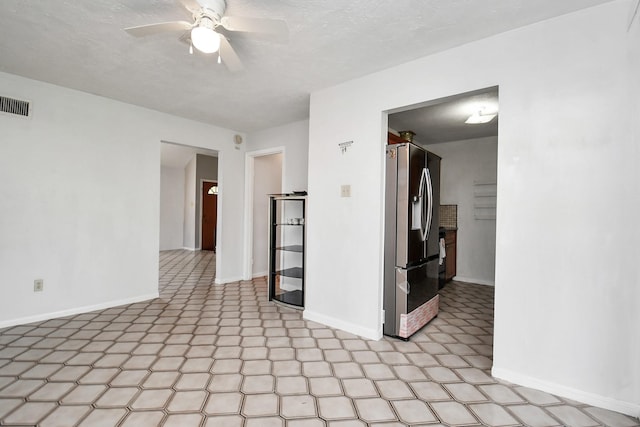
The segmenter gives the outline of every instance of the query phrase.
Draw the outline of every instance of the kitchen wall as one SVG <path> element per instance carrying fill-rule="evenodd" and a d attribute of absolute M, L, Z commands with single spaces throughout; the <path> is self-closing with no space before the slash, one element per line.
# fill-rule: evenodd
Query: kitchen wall
<path fill-rule="evenodd" d="M 498 137 L 489 137 L 470 140 L 427 145 L 426 149 L 442 157 L 441 170 L 441 204 L 457 205 L 457 264 L 455 280 L 483 284 L 494 285 L 495 279 L 496 221 L 491 219 L 476 219 L 475 210 L 475 183 L 480 182 L 496 182 Z"/>
<path fill-rule="evenodd" d="M 185 176 L 184 169 L 180 168 L 175 168 L 162 166 L 160 174 L 161 180 L 160 188 L 161 192 L 160 197 L 160 250 L 182 249 L 183 245 L 184 204 L 185 196 L 184 190 Z"/>
<path fill-rule="evenodd" d="M 383 233 L 383 159 L 387 127 L 386 112 L 477 89 L 499 85 L 500 106 L 496 240 L 494 374 L 500 378 L 633 415 L 640 415 L 640 346 L 636 337 L 640 336 L 640 292 L 637 262 L 640 257 L 638 231 L 631 226 L 640 215 L 640 191 L 637 168 L 640 125 L 637 119 L 638 101 L 638 23 L 627 33 L 632 1 L 619 0 L 491 37 L 316 92 L 311 94 L 309 146 L 309 202 L 305 317 L 374 339 L 381 336 Z M 351 198 L 340 198 L 340 185 L 351 184 Z M 351 140 L 354 144 L 342 155 L 337 144 Z"/>
<path fill-rule="evenodd" d="M 28 119 L 0 114 L 0 311 L 0 327 L 152 298 L 158 295 L 158 272 L 160 209 L 160 141 L 165 140 L 220 151 L 220 180 L 228 191 L 222 194 L 223 252 L 217 255 L 217 281 L 225 281 L 241 276 L 242 244 L 242 207 L 244 150 L 234 150 L 233 131 L 175 117 L 96 96 L 0 72 L 0 94 L 31 101 L 33 115 Z M 33 293 L 33 279 L 44 279 L 44 292 Z"/>

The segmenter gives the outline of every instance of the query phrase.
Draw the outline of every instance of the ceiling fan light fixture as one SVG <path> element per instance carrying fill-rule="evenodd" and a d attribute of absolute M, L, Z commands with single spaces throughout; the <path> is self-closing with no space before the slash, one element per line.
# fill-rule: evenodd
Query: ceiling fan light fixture
<path fill-rule="evenodd" d="M 214 29 L 213 21 L 207 17 L 203 17 L 198 24 L 191 31 L 191 40 L 194 47 L 204 53 L 214 53 L 219 50 L 220 44 L 220 36 Z"/>
<path fill-rule="evenodd" d="M 497 116 L 497 113 L 487 114 L 482 111 L 478 111 L 469 116 L 469 117 L 465 122 L 465 123 L 470 124 L 482 124 L 490 122 L 492 120 Z"/>

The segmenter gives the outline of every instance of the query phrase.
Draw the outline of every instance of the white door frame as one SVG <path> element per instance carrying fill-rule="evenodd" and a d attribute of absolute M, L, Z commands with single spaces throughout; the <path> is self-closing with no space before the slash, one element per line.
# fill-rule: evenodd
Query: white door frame
<path fill-rule="evenodd" d="M 223 268 L 222 267 L 222 263 L 224 248 L 222 244 L 223 238 L 222 234 L 223 230 L 222 223 L 223 225 L 223 211 L 222 207 L 224 202 L 224 185 L 223 181 L 224 175 L 222 172 L 225 166 L 223 159 L 224 154 L 222 150 L 218 150 L 218 164 L 217 181 L 218 189 L 217 206 L 216 247 L 216 272 L 214 282 L 216 284 L 220 284 L 224 283 L 222 279 Z"/>
<path fill-rule="evenodd" d="M 255 162 L 255 158 L 275 154 L 282 154 L 282 166 L 281 170 L 282 176 L 282 188 L 285 188 L 285 146 L 281 146 L 271 148 L 253 151 L 245 153 L 245 190 L 244 241 L 244 251 L 243 280 L 251 280 L 253 271 L 253 222 L 254 188 Z"/>

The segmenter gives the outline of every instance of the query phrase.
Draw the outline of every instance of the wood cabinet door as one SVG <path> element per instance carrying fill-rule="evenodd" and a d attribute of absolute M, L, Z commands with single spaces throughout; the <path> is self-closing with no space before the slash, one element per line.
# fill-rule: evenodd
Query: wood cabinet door
<path fill-rule="evenodd" d="M 390 132 L 388 132 L 388 143 L 390 144 L 394 144 L 408 142 L 404 140 L 401 137 L 394 134 Z"/>
<path fill-rule="evenodd" d="M 445 262 L 445 280 L 451 280 L 456 274 L 457 255 L 456 251 L 457 247 L 457 232 L 454 230 L 450 231 L 447 231 L 445 235 L 445 249 L 446 253 Z"/>

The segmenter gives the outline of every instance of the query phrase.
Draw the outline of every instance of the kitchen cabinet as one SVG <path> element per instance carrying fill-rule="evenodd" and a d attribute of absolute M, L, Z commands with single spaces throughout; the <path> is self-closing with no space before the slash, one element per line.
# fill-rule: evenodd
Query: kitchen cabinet
<path fill-rule="evenodd" d="M 445 230 L 445 248 L 446 256 L 444 261 L 445 263 L 445 281 L 450 281 L 456 274 L 456 266 L 457 258 L 456 254 L 457 238 L 457 230 Z"/>
<path fill-rule="evenodd" d="M 390 132 L 388 132 L 388 143 L 391 144 L 403 143 L 407 142 L 407 141 L 401 138 L 401 137 Z"/>
<path fill-rule="evenodd" d="M 277 302 L 295 308 L 304 308 L 305 252 L 305 234 L 306 224 L 305 211 L 306 197 L 306 193 L 278 194 L 270 195 L 269 224 L 269 263 L 268 282 L 269 300 Z"/>

